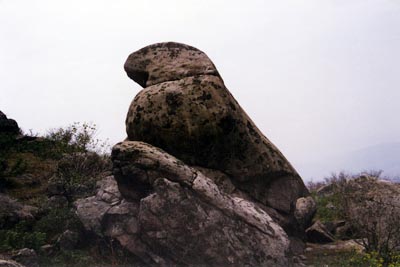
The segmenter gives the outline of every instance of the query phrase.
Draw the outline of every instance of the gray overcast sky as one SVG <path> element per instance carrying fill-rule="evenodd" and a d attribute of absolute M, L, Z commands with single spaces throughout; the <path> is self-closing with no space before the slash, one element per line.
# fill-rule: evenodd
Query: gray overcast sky
<path fill-rule="evenodd" d="M 331 156 L 382 143 L 400 142 L 400 125 L 398 117 L 400 113 L 400 0 L 331 0 L 255 1 L 181 0 L 169 1 L 129 0 L 125 1 L 27 0 L 0 0 L 0 110 L 16 120 L 25 131 L 32 129 L 43 134 L 47 129 L 67 125 L 75 121 L 92 121 L 100 127 L 99 137 L 115 143 L 125 138 L 124 120 L 130 102 L 141 88 L 127 77 L 122 65 L 130 53 L 152 43 L 166 41 L 176 41 L 192 45 L 206 52 L 218 68 L 228 88 L 265 135 L 276 144 L 306 179 L 318 175 L 305 167 L 311 163 Z"/>

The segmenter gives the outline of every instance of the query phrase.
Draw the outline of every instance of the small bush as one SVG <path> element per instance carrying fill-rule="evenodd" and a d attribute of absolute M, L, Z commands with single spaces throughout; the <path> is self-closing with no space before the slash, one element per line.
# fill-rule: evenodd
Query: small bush
<path fill-rule="evenodd" d="M 58 253 L 51 258 L 47 258 L 47 259 L 42 258 L 40 266 L 49 266 L 67 267 L 71 266 L 78 267 L 97 266 L 98 262 L 95 261 L 87 251 L 81 250 L 76 250 L 68 251 L 60 250 Z"/>
<path fill-rule="evenodd" d="M 46 238 L 46 233 L 38 231 L 32 231 L 32 224 L 25 221 L 20 221 L 14 228 L 5 230 L 0 230 L 0 251 L 6 251 L 16 249 L 29 248 L 37 250 L 41 246 L 45 244 Z"/>
<path fill-rule="evenodd" d="M 397 264 L 397 257 L 400 246 L 400 186 L 379 180 L 380 171 L 355 175 L 348 175 L 343 173 L 327 178 L 324 185 L 317 190 L 313 192 L 317 203 L 317 217 L 323 221 L 330 221 L 338 219 L 343 219 L 352 231 L 350 238 L 358 238 L 368 254 L 359 259 L 360 266 L 389 266 L 389 264 Z"/>
<path fill-rule="evenodd" d="M 56 237 L 68 229 L 74 231 L 79 232 L 82 228 L 81 222 L 74 212 L 68 208 L 60 208 L 58 209 L 53 209 L 47 214 L 39 220 L 36 223 L 34 227 L 34 231 L 46 233 L 48 240 L 50 240 L 55 237 Z"/>
<path fill-rule="evenodd" d="M 97 133 L 97 126 L 94 124 L 85 122 L 83 123 L 76 122 L 66 127 L 49 130 L 45 138 L 55 141 L 58 145 L 58 148 L 66 153 L 71 152 L 85 152 L 90 151 L 102 154 L 108 153 L 110 148 L 106 141 L 105 143 L 96 137 Z"/>

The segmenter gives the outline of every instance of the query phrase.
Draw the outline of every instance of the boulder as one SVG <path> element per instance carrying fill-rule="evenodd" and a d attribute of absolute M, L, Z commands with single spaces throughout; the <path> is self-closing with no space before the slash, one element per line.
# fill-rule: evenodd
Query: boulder
<path fill-rule="evenodd" d="M 37 267 L 39 266 L 38 261 L 38 256 L 34 250 L 32 249 L 24 248 L 17 251 L 15 251 L 13 257 L 12 255 L 12 259 L 22 264 L 27 267 Z"/>
<path fill-rule="evenodd" d="M 395 183 L 385 180 L 381 180 L 376 177 L 366 175 L 362 175 L 354 179 L 349 180 L 346 184 L 344 192 L 346 199 L 346 205 L 345 212 L 346 223 L 344 227 L 338 229 L 338 235 L 353 238 L 366 238 L 369 247 L 379 247 L 388 251 L 400 247 L 400 184 Z"/>
<path fill-rule="evenodd" d="M 313 225 L 306 230 L 307 240 L 308 242 L 315 243 L 323 244 L 326 243 L 334 242 L 334 238 L 333 236 L 321 221 L 317 220 Z"/>
<path fill-rule="evenodd" d="M 40 247 L 40 253 L 43 255 L 48 256 L 52 255 L 55 251 L 55 246 L 50 244 L 46 244 Z"/>
<path fill-rule="evenodd" d="M 79 199 L 73 204 L 75 205 L 77 214 L 83 224 L 84 228 L 88 231 L 94 232 L 98 235 L 102 236 L 105 228 L 102 224 L 105 214 L 114 206 L 118 204 L 122 201 L 120 194 L 118 190 L 117 184 L 113 176 L 109 176 L 97 182 L 97 195 L 86 198 Z M 108 197 L 111 195 L 112 197 Z"/>
<path fill-rule="evenodd" d="M 0 194 L 0 229 L 7 228 L 11 227 L 17 223 L 23 220 L 29 221 L 33 220 L 38 210 L 37 208 L 29 205 L 24 205 L 4 194 Z"/>
<path fill-rule="evenodd" d="M 254 199 L 282 213 L 293 215 L 297 198 L 308 196 L 308 191 L 299 175 L 278 149 L 263 135 L 229 92 L 210 59 L 202 52 L 195 48 L 177 43 L 162 43 L 149 46 L 131 54 L 124 65 L 128 76 L 145 88 L 137 95 L 131 103 L 126 120 L 126 128 L 129 140 L 146 142 L 162 149 L 188 164 L 221 171 L 230 177 L 237 188 L 247 193 Z"/>
<path fill-rule="evenodd" d="M 122 246 L 137 256 L 144 262 L 151 265 L 168 266 L 196 266 L 200 265 L 213 266 L 287 266 L 292 263 L 289 254 L 289 240 L 283 229 L 265 212 L 250 201 L 224 193 L 213 181 L 198 170 L 189 166 L 162 150 L 142 142 L 126 141 L 115 146 L 113 150 L 114 170 L 121 194 L 115 199 L 101 198 L 105 188 L 112 184 L 110 176 L 108 182 L 102 182 L 95 197 L 77 201 L 77 213 L 83 222 L 93 222 L 84 224 L 87 229 L 103 229 L 101 234 L 118 240 Z M 102 206 L 102 212 L 87 209 L 82 203 L 90 203 L 94 206 Z"/>
<path fill-rule="evenodd" d="M 18 263 L 18 262 L 11 260 L 0 259 L 0 267 L 26 267 L 23 265 Z"/>
<path fill-rule="evenodd" d="M 345 226 L 346 225 L 346 221 L 344 220 L 334 220 L 332 221 L 327 221 L 323 223 L 325 227 L 331 234 L 335 236 L 337 231 L 337 229 L 339 229 Z"/>
<path fill-rule="evenodd" d="M 307 196 L 309 197 L 304 197 L 297 199 L 296 204 L 296 208 L 294 214 L 294 215 L 297 220 L 302 226 L 303 228 L 307 228 L 311 222 L 312 219 L 316 211 L 316 204 L 314 200 L 311 196 Z"/>
<path fill-rule="evenodd" d="M 0 110 L 0 134 L 4 134 L 17 135 L 20 133 L 20 130 L 16 121 L 12 119 L 8 119 L 6 115 L 2 112 Z"/>
<path fill-rule="evenodd" d="M 183 78 L 199 75 L 212 75 L 219 76 L 218 72 L 213 64 L 204 53 L 196 48 L 183 44 L 171 42 L 154 44 L 141 49 L 131 54 L 126 61 L 124 67 L 129 77 L 143 87 L 147 87 L 152 85 L 170 81 L 179 80 Z"/>
<path fill-rule="evenodd" d="M 79 238 L 79 234 L 76 232 L 69 230 L 67 230 L 61 234 L 58 239 L 57 242 L 61 250 L 71 250 L 75 248 L 78 244 Z"/>

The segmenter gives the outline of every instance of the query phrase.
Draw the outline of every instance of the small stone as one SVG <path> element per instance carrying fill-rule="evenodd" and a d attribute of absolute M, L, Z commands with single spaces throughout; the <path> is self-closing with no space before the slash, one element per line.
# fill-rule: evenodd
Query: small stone
<path fill-rule="evenodd" d="M 23 248 L 23 249 L 16 251 L 12 257 L 12 259 L 28 267 L 39 267 L 38 261 L 38 257 L 36 253 L 33 249 Z"/>
<path fill-rule="evenodd" d="M 8 260 L 0 259 L 0 267 L 27 267 L 17 262 L 12 260 Z"/>
<path fill-rule="evenodd" d="M 65 250 L 70 250 L 74 249 L 77 245 L 79 240 L 79 236 L 78 233 L 75 232 L 70 230 L 66 230 L 65 232 L 61 234 L 57 241 L 60 247 L 60 249 Z"/>
<path fill-rule="evenodd" d="M 310 227 L 306 230 L 307 239 L 309 242 L 322 244 L 327 243 L 334 242 L 334 238 L 331 234 L 326 228 L 323 223 L 322 223 L 318 220 Z"/>
<path fill-rule="evenodd" d="M 54 246 L 50 244 L 47 244 L 40 247 L 41 254 L 42 252 L 43 254 L 49 256 L 47 255 L 51 255 L 54 251 Z"/>

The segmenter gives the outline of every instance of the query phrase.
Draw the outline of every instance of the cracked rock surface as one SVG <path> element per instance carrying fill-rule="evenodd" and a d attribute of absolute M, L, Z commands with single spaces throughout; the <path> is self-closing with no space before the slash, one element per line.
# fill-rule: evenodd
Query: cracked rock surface
<path fill-rule="evenodd" d="M 90 231 L 98 231 L 98 234 L 117 239 L 124 247 L 150 265 L 171 266 L 196 266 L 204 264 L 206 266 L 289 266 L 289 240 L 283 229 L 264 211 L 251 202 L 222 192 L 214 182 L 197 170 L 186 165 L 167 153 L 146 143 L 130 141 L 126 141 L 115 146 L 113 150 L 113 158 L 116 166 L 115 171 L 118 180 L 132 179 L 133 183 L 127 182 L 119 185 L 121 193 L 113 202 L 104 197 L 105 192 L 112 192 L 118 185 L 111 175 L 100 183 L 97 195 L 76 202 L 78 216 L 83 220 L 85 228 Z M 121 192 L 135 192 L 145 187 L 149 189 L 140 194 L 126 194 Z"/>

